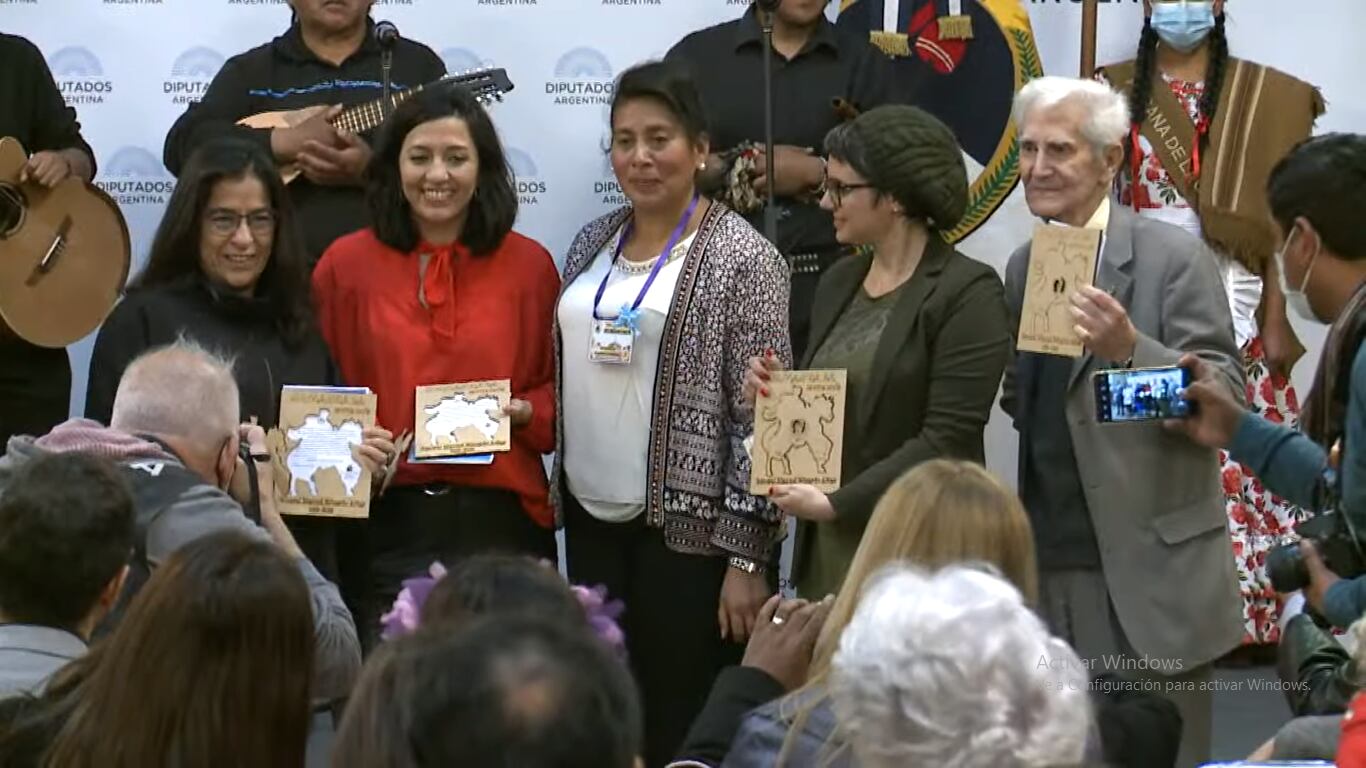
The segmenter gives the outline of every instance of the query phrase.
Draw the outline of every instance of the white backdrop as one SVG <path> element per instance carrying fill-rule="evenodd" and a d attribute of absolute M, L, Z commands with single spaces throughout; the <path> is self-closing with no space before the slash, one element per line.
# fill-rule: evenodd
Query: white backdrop
<path fill-rule="evenodd" d="M 517 88 L 493 113 L 517 173 L 522 205 L 518 228 L 561 256 L 579 225 L 622 201 L 602 152 L 609 85 L 614 75 L 636 62 L 660 56 L 685 32 L 739 16 L 750 0 L 376 0 L 373 16 L 393 21 L 402 33 L 437 49 L 451 70 L 493 65 L 507 68 Z M 283 0 L 0 0 L 0 30 L 26 36 L 42 49 L 97 154 L 100 170 L 97 182 L 119 200 L 132 229 L 136 271 L 174 183 L 159 160 L 165 132 L 189 100 L 200 94 L 225 58 L 269 40 L 288 26 L 289 9 Z M 1358 0 L 1231 0 L 1229 30 L 1233 53 L 1269 63 L 1321 86 L 1330 105 L 1319 130 L 1366 131 L 1366 92 L 1351 80 L 1366 70 L 1366 49 L 1356 43 L 1366 24 L 1366 4 Z M 1029 0 L 1027 4 L 1046 72 L 1052 74 L 1077 74 L 1081 0 Z M 1101 0 L 1099 60 L 1105 62 L 1131 57 L 1141 20 L 1140 0 Z M 969 254 L 1001 268 L 1012 244 L 1028 236 L 1024 217 L 1005 215 L 973 236 L 963 247 Z M 1015 478 L 1015 435 L 998 411 L 988 430 L 988 464 L 1005 478 Z M 73 346 L 73 413 L 82 410 L 91 338 Z M 1316 327 L 1301 329 L 1311 350 L 1295 377 L 1306 388 L 1322 334 Z M 1020 210 L 1018 189 L 1010 206 Z"/>

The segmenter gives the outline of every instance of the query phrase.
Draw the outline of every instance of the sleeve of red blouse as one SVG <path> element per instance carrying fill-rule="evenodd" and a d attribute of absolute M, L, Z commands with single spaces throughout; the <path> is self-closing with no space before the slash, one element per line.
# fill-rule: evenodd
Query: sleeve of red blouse
<path fill-rule="evenodd" d="M 537 244 L 536 249 L 541 268 L 536 280 L 536 287 L 531 293 L 531 306 L 524 308 L 531 320 L 528 332 L 529 337 L 522 340 L 528 373 L 525 391 L 513 395 L 529 402 L 532 407 L 531 421 L 522 428 L 525 441 L 533 448 L 544 455 L 554 450 L 555 438 L 554 362 L 552 344 L 553 317 L 560 287 L 560 279 L 553 260 L 548 252 Z"/>

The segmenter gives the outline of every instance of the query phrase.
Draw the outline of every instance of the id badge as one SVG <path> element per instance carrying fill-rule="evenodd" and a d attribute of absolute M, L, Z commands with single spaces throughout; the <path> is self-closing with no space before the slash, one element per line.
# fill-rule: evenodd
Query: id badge
<path fill-rule="evenodd" d="M 625 365 L 631 363 L 634 339 L 634 335 L 630 327 L 615 320 L 594 320 L 591 328 L 589 353 L 591 362 L 608 364 Z"/>

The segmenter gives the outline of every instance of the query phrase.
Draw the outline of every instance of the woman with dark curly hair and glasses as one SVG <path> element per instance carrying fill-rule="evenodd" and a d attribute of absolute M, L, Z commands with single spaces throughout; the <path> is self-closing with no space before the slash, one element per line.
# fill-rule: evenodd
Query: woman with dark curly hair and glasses
<path fill-rule="evenodd" d="M 396 432 L 414 429 L 416 386 L 509 379 L 512 399 L 505 411 L 512 427 L 511 451 L 497 454 L 490 464 L 452 464 L 401 460 L 389 490 L 372 506 L 364 541 L 357 540 L 365 597 L 359 625 L 368 646 L 377 638 L 379 611 L 391 605 L 403 579 L 435 562 L 492 550 L 557 557 L 543 456 L 555 447 L 551 317 L 561 282 L 550 254 L 538 243 L 512 230 L 518 206 L 511 171 L 493 124 L 479 102 L 460 88 L 425 91 L 397 108 L 380 135 L 369 168 L 368 205 L 373 226 L 335 241 L 314 270 L 313 286 L 323 330 L 347 384 L 367 386 L 378 395 L 378 421 Z"/>

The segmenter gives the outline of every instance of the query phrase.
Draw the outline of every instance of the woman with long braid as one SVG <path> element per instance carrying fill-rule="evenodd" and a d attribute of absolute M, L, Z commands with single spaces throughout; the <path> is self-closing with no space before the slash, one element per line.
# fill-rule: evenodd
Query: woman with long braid
<path fill-rule="evenodd" d="M 1218 257 L 1246 370 L 1248 404 L 1264 418 L 1294 426 L 1300 409 L 1288 376 L 1304 351 L 1288 322 L 1285 297 L 1272 260 L 1275 240 L 1263 193 L 1272 166 L 1297 143 L 1310 135 L 1314 121 L 1324 108 L 1316 88 L 1269 67 L 1230 57 L 1225 32 L 1224 0 L 1145 0 L 1145 19 L 1137 59 L 1103 68 L 1098 75 L 1129 95 L 1132 125 L 1125 168 L 1117 180 L 1117 199 L 1140 214 L 1181 226 L 1202 238 Z M 1305 513 L 1271 494 L 1248 469 L 1221 453 L 1223 486 L 1244 601 L 1245 643 L 1274 644 L 1279 640 L 1279 603 L 1262 566 L 1266 551 L 1278 545 Z"/>

